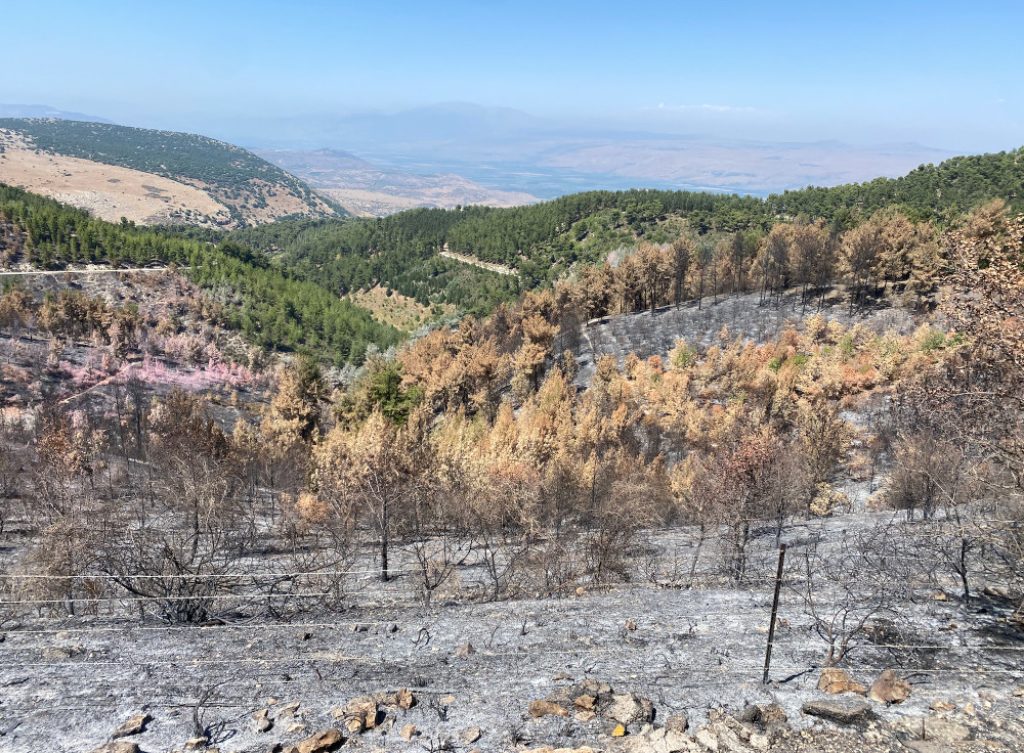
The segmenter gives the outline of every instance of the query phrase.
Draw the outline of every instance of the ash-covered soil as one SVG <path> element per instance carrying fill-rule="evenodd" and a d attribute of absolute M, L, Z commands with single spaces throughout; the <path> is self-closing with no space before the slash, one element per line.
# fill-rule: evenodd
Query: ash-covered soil
<path fill-rule="evenodd" d="M 727 332 L 727 342 L 739 337 L 760 343 L 775 340 L 788 326 L 800 329 L 806 320 L 817 315 L 828 321 L 836 321 L 847 327 L 859 324 L 881 331 L 909 332 L 915 325 L 914 315 L 906 310 L 886 305 L 851 310 L 847 298 L 833 291 L 821 303 L 816 299 L 802 302 L 800 295 L 791 293 L 762 304 L 759 293 L 719 296 L 716 300 L 709 296 L 700 303 L 689 301 L 679 306 L 662 307 L 656 310 L 607 317 L 584 324 L 566 345 L 577 354 L 579 367 L 576 383 L 586 386 L 592 380 L 596 362 L 608 355 L 621 362 L 628 354 L 635 354 L 643 359 L 656 355 L 666 356 L 681 339 L 692 347 L 703 349 L 717 343 L 721 334 Z"/>
<path fill-rule="evenodd" d="M 986 597 L 967 604 L 942 591 L 919 589 L 893 615 L 879 616 L 843 665 L 853 678 L 869 686 L 888 667 L 912 685 L 908 700 L 892 706 L 866 701 L 877 719 L 842 728 L 801 713 L 805 701 L 832 698 L 815 689 L 826 646 L 813 629 L 802 595 L 801 553 L 811 540 L 834 548 L 879 519 L 861 514 L 790 526 L 782 536 L 790 545 L 769 684 L 761 684 L 777 553 L 774 534 L 759 535 L 743 582 L 703 574 L 687 589 L 674 564 L 689 562 L 694 532 L 683 529 L 651 532 L 649 542 L 665 556 L 644 582 L 584 585 L 565 598 L 459 603 L 460 596 L 472 593 L 473 572 L 426 608 L 417 602 L 414 574 L 405 574 L 384 585 L 370 576 L 351 580 L 345 608 L 272 621 L 253 609 L 212 627 L 169 625 L 122 616 L 38 617 L 28 613 L 5 621 L 0 653 L 0 747 L 5 751 L 90 751 L 107 741 L 119 724 L 140 711 L 153 717 L 142 733 L 129 737 L 145 751 L 183 750 L 200 728 L 220 751 L 270 751 L 276 743 L 293 744 L 324 728 L 342 726 L 332 712 L 362 695 L 410 689 L 417 700 L 413 708 L 381 707 L 381 725 L 351 737 L 344 747 L 394 750 L 505 750 L 548 746 L 657 751 L 644 724 L 626 725 L 624 738 L 612 737 L 615 723 L 604 715 L 531 716 L 530 701 L 561 697 L 588 678 L 652 700 L 655 728 L 681 712 L 689 717 L 688 741 L 702 751 L 700 728 L 718 729 L 720 709 L 737 716 L 749 704 L 779 704 L 790 721 L 768 739 L 772 750 L 1021 750 L 1024 737 L 1024 640 L 1008 619 L 1010 608 Z M 252 715 L 266 709 L 273 726 L 261 733 Z M 757 749 L 763 738 L 750 738 L 738 750 Z M 399 733 L 411 723 L 418 733 L 407 740 Z M 920 747 L 941 737 L 946 747 Z"/>

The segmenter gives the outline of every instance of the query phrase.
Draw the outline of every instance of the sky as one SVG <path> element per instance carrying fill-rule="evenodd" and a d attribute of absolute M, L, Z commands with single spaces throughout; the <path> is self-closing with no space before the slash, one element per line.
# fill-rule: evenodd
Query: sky
<path fill-rule="evenodd" d="M 0 102 L 45 105 L 93 114 L 126 124 L 200 131 L 208 123 L 257 118 L 395 110 L 450 101 L 516 108 L 559 122 L 755 139 L 808 141 L 836 139 L 853 143 L 917 143 L 962 152 L 1011 148 L 1024 143 L 1024 55 L 1021 51 L 1024 3 L 1014 2 L 740 2 L 521 0 L 349 2 L 134 2 L 39 0 L 8 4 L 4 11 L 4 54 L 9 70 L 0 82 Z"/>

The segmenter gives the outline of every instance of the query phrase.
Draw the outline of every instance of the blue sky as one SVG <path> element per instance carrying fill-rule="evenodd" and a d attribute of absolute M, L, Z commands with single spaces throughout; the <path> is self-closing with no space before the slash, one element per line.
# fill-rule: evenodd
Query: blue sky
<path fill-rule="evenodd" d="M 60 2 L 9 3 L 4 12 L 4 54 L 9 71 L 0 83 L 0 102 L 46 104 L 135 124 L 200 130 L 211 119 L 404 108 L 437 102 L 462 101 L 512 107 L 565 121 L 754 138 L 803 140 L 834 139 L 863 143 L 912 141 L 962 151 L 1007 148 L 1024 143 L 1024 54 L 1021 50 L 1024 4 L 1007 2 L 902 2 L 816 3 L 532 1 L 426 2 Z"/>

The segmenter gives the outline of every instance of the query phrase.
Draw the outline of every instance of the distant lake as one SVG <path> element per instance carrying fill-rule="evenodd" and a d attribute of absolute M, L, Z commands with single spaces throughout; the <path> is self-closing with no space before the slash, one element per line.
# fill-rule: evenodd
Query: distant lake
<path fill-rule="evenodd" d="M 568 194 L 592 190 L 624 190 L 638 188 L 735 193 L 764 196 L 767 192 L 755 192 L 742 188 L 725 190 L 720 188 L 627 177 L 614 174 L 592 173 L 513 162 L 484 162 L 445 160 L 427 160 L 382 154 L 365 156 L 373 160 L 376 164 L 423 175 L 454 173 L 494 189 L 525 192 L 543 199 L 551 199 Z"/>

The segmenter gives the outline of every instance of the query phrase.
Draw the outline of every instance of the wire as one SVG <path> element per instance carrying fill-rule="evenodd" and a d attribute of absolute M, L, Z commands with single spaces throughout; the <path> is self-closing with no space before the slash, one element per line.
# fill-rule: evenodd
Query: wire
<path fill-rule="evenodd" d="M 342 571 L 332 570 L 281 572 L 249 573 L 170 574 L 162 575 L 154 574 L 132 575 L 100 574 L 87 574 L 59 575 L 34 573 L 1 575 L 0 580 L 9 579 L 13 580 L 26 579 L 58 580 L 84 579 L 95 580 L 114 580 L 119 581 L 152 579 L 161 580 L 189 579 L 193 580 L 259 578 L 286 578 L 293 577 L 354 575 L 380 577 L 382 570 L 358 570 Z M 389 576 L 419 573 L 418 569 L 388 570 Z"/>

